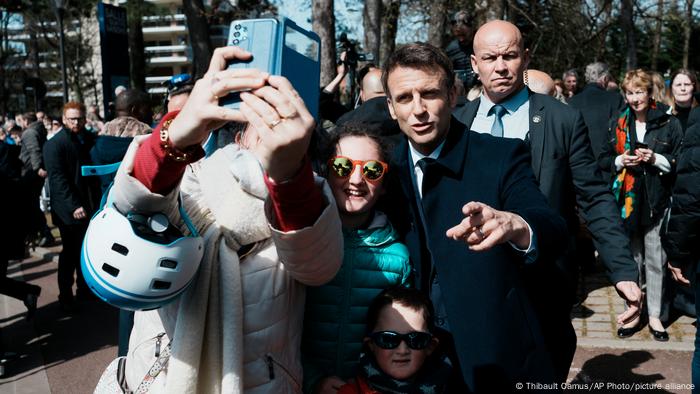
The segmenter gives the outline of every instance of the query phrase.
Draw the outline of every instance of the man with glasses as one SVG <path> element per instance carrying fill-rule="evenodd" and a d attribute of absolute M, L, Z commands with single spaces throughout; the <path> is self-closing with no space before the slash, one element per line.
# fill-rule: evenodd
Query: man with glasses
<path fill-rule="evenodd" d="M 99 200 L 99 185 L 94 177 L 81 177 L 81 166 L 90 164 L 89 152 L 94 143 L 94 135 L 85 130 L 85 105 L 75 102 L 68 102 L 63 109 L 63 128 L 50 140 L 46 142 L 43 153 L 51 192 L 52 217 L 60 232 L 63 248 L 59 256 L 58 271 L 59 302 L 62 309 L 69 313 L 75 311 L 75 302 L 72 290 L 73 283 L 77 281 L 77 299 L 91 300 L 93 297 L 80 272 L 80 254 L 82 241 L 90 219 Z"/>

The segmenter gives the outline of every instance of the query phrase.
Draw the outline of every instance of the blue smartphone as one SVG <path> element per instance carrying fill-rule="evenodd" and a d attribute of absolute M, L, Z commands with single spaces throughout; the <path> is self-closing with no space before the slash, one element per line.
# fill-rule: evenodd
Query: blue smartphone
<path fill-rule="evenodd" d="M 267 72 L 273 75 L 282 75 L 288 79 L 305 102 L 307 108 L 314 117 L 318 120 L 318 113 L 320 90 L 320 38 L 313 32 L 302 29 L 289 19 L 283 17 L 278 20 L 273 18 L 238 20 L 231 22 L 227 44 L 241 47 L 252 54 L 252 59 L 248 61 L 231 61 L 228 69 L 243 68 L 256 68 Z M 219 100 L 219 104 L 228 108 L 238 109 L 240 105 L 240 92 L 233 92 Z"/>

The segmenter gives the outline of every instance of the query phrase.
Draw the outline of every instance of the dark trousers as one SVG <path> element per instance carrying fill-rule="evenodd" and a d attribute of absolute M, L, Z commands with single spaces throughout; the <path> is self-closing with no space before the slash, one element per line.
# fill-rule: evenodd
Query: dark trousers
<path fill-rule="evenodd" d="M 44 179 L 35 175 L 30 177 L 25 178 L 24 182 L 25 194 L 25 199 L 23 202 L 25 207 L 25 211 L 30 219 L 27 224 L 27 235 L 34 235 L 40 232 L 43 234 L 48 229 L 45 216 L 40 207 L 39 202 L 44 183 Z"/>
<path fill-rule="evenodd" d="M 40 290 L 40 286 L 33 285 L 25 282 L 10 278 L 7 278 L 8 262 L 8 258 L 4 252 L 0 252 L 0 293 L 19 300 L 24 301 L 28 294 L 38 294 Z"/>
<path fill-rule="evenodd" d="M 69 303 L 73 301 L 72 285 L 77 282 L 77 293 L 79 296 L 83 295 L 89 295 L 90 291 L 81 273 L 80 259 L 82 243 L 87 229 L 87 223 L 83 224 L 73 225 L 58 224 L 61 236 L 63 248 L 59 256 L 58 273 L 59 301 Z"/>

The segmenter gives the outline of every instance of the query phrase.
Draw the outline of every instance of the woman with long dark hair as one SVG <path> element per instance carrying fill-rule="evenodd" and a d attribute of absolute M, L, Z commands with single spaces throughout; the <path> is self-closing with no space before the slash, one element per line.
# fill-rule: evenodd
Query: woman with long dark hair
<path fill-rule="evenodd" d="M 687 69 L 679 69 L 672 74 L 671 81 L 671 86 L 667 91 L 668 103 L 670 106 L 669 113 L 679 119 L 684 133 L 687 128 L 688 117 L 692 109 L 696 107 L 700 104 L 694 96 L 697 90 L 697 77 L 694 71 Z"/>

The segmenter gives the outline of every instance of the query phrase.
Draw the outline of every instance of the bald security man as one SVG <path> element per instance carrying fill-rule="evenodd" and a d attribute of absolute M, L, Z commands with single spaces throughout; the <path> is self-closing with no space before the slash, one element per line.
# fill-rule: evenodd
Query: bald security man
<path fill-rule="evenodd" d="M 577 212 L 578 207 L 594 238 L 594 243 L 618 292 L 627 302 L 629 308 L 618 316 L 618 325 L 633 320 L 639 313 L 641 292 L 637 284 L 638 270 L 630 252 L 629 241 L 624 232 L 614 197 L 602 177 L 592 153 L 585 123 L 580 112 L 550 97 L 533 92 L 524 85 L 523 74 L 530 60 L 528 50 L 524 48 L 522 34 L 516 26 L 506 21 L 491 21 L 482 26 L 475 35 L 471 61 L 484 87 L 481 96 L 454 113 L 472 131 L 503 137 L 516 138 L 529 142 L 532 159 L 531 165 L 540 188 L 551 206 L 566 220 L 571 234 L 575 234 L 579 223 Z M 576 347 L 576 336 L 570 321 L 570 314 L 576 290 L 578 268 L 575 260 L 574 238 L 570 237 L 568 253 L 558 260 L 554 270 L 545 265 L 527 267 L 529 292 L 541 321 L 547 345 L 553 356 L 558 382 L 565 381 Z"/>

